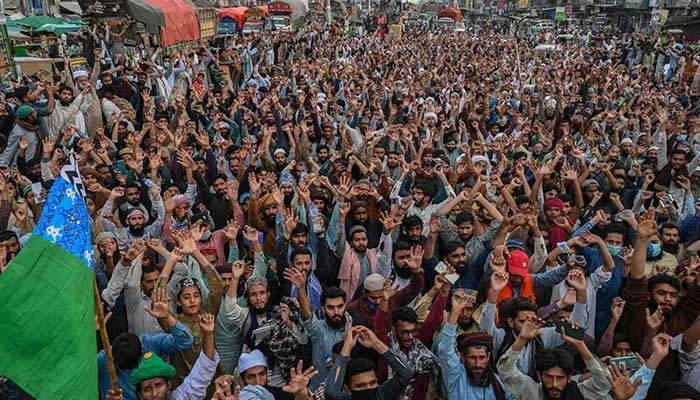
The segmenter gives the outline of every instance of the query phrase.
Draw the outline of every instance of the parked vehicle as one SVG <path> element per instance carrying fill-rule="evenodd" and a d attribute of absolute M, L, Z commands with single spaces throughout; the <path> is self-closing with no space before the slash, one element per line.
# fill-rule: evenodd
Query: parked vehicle
<path fill-rule="evenodd" d="M 538 33 L 543 31 L 552 30 L 556 28 L 555 22 L 551 21 L 540 21 L 533 25 L 532 24 L 532 29 L 533 33 Z"/>
<path fill-rule="evenodd" d="M 273 30 L 282 31 L 292 31 L 292 6 L 282 1 L 275 1 L 267 4 L 271 17 L 271 26 Z"/>
<path fill-rule="evenodd" d="M 446 7 L 441 9 L 438 15 L 437 26 L 444 29 L 451 30 L 455 29 L 456 24 L 462 20 L 462 15 L 460 10 L 456 8 L 452 7 Z"/>

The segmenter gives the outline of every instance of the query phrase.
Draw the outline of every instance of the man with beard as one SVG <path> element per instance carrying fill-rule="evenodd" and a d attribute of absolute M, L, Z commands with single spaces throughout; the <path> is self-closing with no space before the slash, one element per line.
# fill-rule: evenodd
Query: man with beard
<path fill-rule="evenodd" d="M 15 125 L 9 135 L 5 149 L 0 156 L 0 165 L 14 167 L 17 165 L 17 159 L 19 152 L 19 146 L 20 138 L 25 138 L 28 142 L 28 146 L 24 152 L 24 156 L 25 160 L 33 160 L 37 154 L 41 150 L 39 146 L 41 137 L 40 126 L 37 113 L 32 106 L 25 104 L 17 109 L 15 113 L 16 117 Z"/>
<path fill-rule="evenodd" d="M 331 355 L 333 346 L 344 338 L 346 332 L 352 325 L 352 319 L 346 311 L 346 293 L 338 287 L 329 287 L 324 289 L 321 299 L 321 304 L 323 308 L 324 319 L 319 319 L 313 312 L 307 292 L 307 275 L 294 267 L 285 270 L 285 279 L 289 280 L 297 289 L 301 315 L 304 327 L 312 344 L 312 364 L 319 373 L 312 381 L 311 387 L 315 389 L 325 379 L 332 361 Z"/>
<path fill-rule="evenodd" d="M 451 303 L 451 310 L 447 321 L 443 326 L 439 336 L 438 355 L 442 369 L 445 388 L 448 400 L 468 399 L 491 400 L 502 400 L 515 398 L 503 389 L 503 385 L 498 375 L 491 370 L 490 363 L 492 348 L 492 336 L 481 333 L 468 333 L 457 336 L 458 323 L 464 310 L 473 305 L 463 290 L 454 292 Z"/>
<path fill-rule="evenodd" d="M 442 228 L 440 234 L 443 243 L 447 243 L 458 239 L 462 241 L 464 245 L 466 259 L 470 262 L 479 258 L 486 250 L 485 243 L 490 243 L 496 235 L 498 230 L 502 224 L 503 217 L 494 204 L 489 201 L 481 194 L 476 194 L 475 201 L 483 207 L 488 212 L 492 219 L 487 230 L 482 235 L 474 236 L 474 229 L 475 219 L 473 214 L 468 211 L 461 211 L 455 218 L 454 222 L 455 230 L 448 221 L 448 215 L 454 207 L 464 201 L 468 200 L 468 191 L 463 191 L 458 195 L 452 199 L 443 207 L 438 211 L 440 218 Z"/>
<path fill-rule="evenodd" d="M 387 277 L 390 271 L 392 247 L 391 234 L 393 219 L 389 218 L 384 219 L 384 229 L 377 248 L 368 248 L 368 240 L 366 227 L 357 224 L 351 228 L 346 239 L 345 230 L 345 222 L 350 209 L 349 203 L 345 202 L 339 206 L 339 217 L 336 233 L 334 254 L 341 260 L 338 278 L 341 282 L 340 286 L 351 298 L 355 298 L 355 294 L 362 282 L 372 273 L 377 273 Z"/>
<path fill-rule="evenodd" d="M 199 201 L 203 202 L 209 212 L 214 223 L 214 230 L 222 229 L 228 221 L 234 218 L 233 211 L 233 202 L 238 200 L 228 196 L 227 178 L 225 174 L 219 174 L 214 177 L 211 187 L 214 191 L 213 196 L 205 180 L 200 174 L 195 172 L 194 174 L 196 179 L 199 195 Z"/>
<path fill-rule="evenodd" d="M 566 342 L 578 352 L 591 376 L 582 383 L 577 383 L 571 379 L 575 371 L 574 357 L 570 352 L 562 348 L 540 350 L 534 356 L 539 384 L 517 367 L 522 352 L 541 334 L 543 321 L 535 318 L 531 318 L 524 322 L 520 331 L 512 346 L 498 362 L 498 369 L 504 386 L 512 393 L 516 393 L 518 399 L 539 400 L 561 399 L 566 400 L 605 398 L 611 388 L 607 378 L 607 374 L 603 367 L 593 355 L 582 340 L 577 340 L 570 337 L 561 332 L 561 340 Z"/>
<path fill-rule="evenodd" d="M 674 336 L 681 334 L 691 325 L 700 312 L 700 280 L 696 279 L 688 288 L 683 296 L 679 294 L 681 287 L 680 283 L 676 277 L 666 274 L 659 274 L 647 279 L 644 269 L 645 262 L 647 255 L 647 243 L 656 233 L 655 210 L 651 208 L 640 217 L 634 251 L 632 256 L 630 273 L 625 285 L 622 298 L 626 301 L 624 313 L 624 331 L 628 335 L 632 349 L 636 351 L 642 348 L 646 336 L 653 336 L 654 331 Z M 680 375 L 678 364 L 672 357 L 667 357 L 661 363 L 657 371 L 655 382 L 661 382 L 665 380 L 677 380 Z M 659 326 L 651 327 L 650 322 Z"/>
<path fill-rule="evenodd" d="M 198 327 L 202 334 L 202 348 L 191 370 L 177 388 L 171 390 L 172 380 L 176 375 L 176 368 L 164 362 L 159 356 L 152 352 L 145 353 L 139 367 L 133 371 L 130 377 L 130 381 L 136 388 L 135 392 L 139 400 L 204 400 L 207 390 L 216 372 L 219 359 L 214 343 L 214 335 L 215 319 L 214 315 L 205 313 L 198 317 Z M 107 397 L 108 400 L 123 400 L 122 395 L 110 391 Z"/>
<path fill-rule="evenodd" d="M 90 105 L 89 86 L 86 86 L 77 97 L 73 98 L 73 91 L 69 86 L 62 85 L 58 91 L 58 100 L 55 104 L 53 111 L 48 118 L 49 138 L 54 140 L 58 137 L 63 126 L 67 124 L 71 124 L 75 126 L 78 132 L 82 134 L 87 134 L 83 113 Z"/>
<path fill-rule="evenodd" d="M 129 246 L 137 239 L 157 238 L 161 236 L 162 228 L 164 222 L 165 212 L 164 204 L 160 195 L 160 188 L 154 185 L 149 191 L 150 199 L 158 217 L 153 223 L 146 227 L 145 225 L 148 221 L 148 216 L 140 207 L 135 207 L 128 210 L 126 214 L 126 227 L 117 227 L 110 219 L 115 201 L 126 194 L 124 188 L 117 187 L 112 190 L 109 198 L 105 203 L 100 213 L 100 220 L 107 231 L 111 232 L 116 236 L 118 245 L 121 252 L 126 252 Z"/>
<path fill-rule="evenodd" d="M 655 234 L 650 237 L 647 246 L 647 257 L 644 270 L 646 275 L 649 276 L 659 273 L 667 273 L 672 274 L 679 263 L 677 256 L 679 253 L 680 247 L 679 243 L 680 237 L 680 232 L 677 226 L 671 223 L 664 223 L 660 230 L 661 235 Z"/>
<path fill-rule="evenodd" d="M 223 309 L 227 319 L 231 321 L 241 330 L 243 339 L 243 352 L 249 352 L 257 348 L 253 340 L 253 331 L 264 324 L 268 319 L 272 317 L 269 312 L 270 293 L 265 275 L 267 268 L 261 253 L 257 253 L 253 273 L 245 283 L 245 291 L 248 307 L 243 307 L 238 304 L 238 299 L 237 290 L 239 281 L 245 269 L 245 263 L 242 261 L 236 261 L 231 265 L 232 275 L 232 279 L 226 294 Z"/>
<path fill-rule="evenodd" d="M 658 167 L 655 179 L 655 183 L 669 188 L 669 193 L 673 199 L 684 199 L 684 191 L 680 182 L 679 177 L 689 178 L 690 175 L 687 167 L 688 157 L 686 150 L 677 147 L 671 150 L 668 160 L 665 156 L 665 145 L 659 153 Z"/>
<path fill-rule="evenodd" d="M 5 259 L 0 261 L 3 261 L 4 270 L 8 264 L 12 261 L 20 250 L 20 243 L 18 238 L 17 233 L 11 230 L 7 230 L 0 233 L 0 248 L 3 248 L 5 253 Z"/>
<path fill-rule="evenodd" d="M 142 240 L 136 240 L 116 265 L 108 284 L 101 294 L 102 299 L 112 308 L 123 291 L 124 295 L 124 303 L 126 307 L 129 332 L 138 336 L 145 333 L 155 333 L 162 332 L 162 328 L 154 317 L 145 310 L 151 309 L 151 297 L 161 272 L 154 267 L 142 267 L 142 256 L 146 249 L 146 243 Z"/>
<path fill-rule="evenodd" d="M 328 375 L 326 381 L 326 399 L 333 400 L 399 400 L 403 398 L 403 393 L 413 374 L 406 364 L 399 359 L 395 350 L 389 348 L 370 330 L 365 327 L 358 326 L 349 329 L 343 340 L 343 346 L 339 355 L 333 365 L 332 371 Z M 367 349 L 372 349 L 380 355 L 386 363 L 395 373 L 393 377 L 380 385 L 378 384 L 375 363 L 365 358 L 356 357 L 350 358 L 351 352 L 358 342 Z"/>
<path fill-rule="evenodd" d="M 423 222 L 420 217 L 416 215 L 412 215 L 404 218 L 402 222 L 400 234 L 399 239 L 408 242 L 412 246 L 425 246 L 425 238 L 423 235 Z"/>
<path fill-rule="evenodd" d="M 148 211 L 146 207 L 141 202 L 141 186 L 135 182 L 131 182 L 126 185 L 124 198 L 125 200 L 119 207 L 117 212 L 117 216 L 120 221 L 125 221 L 126 214 L 133 208 L 140 208 L 144 213 L 148 215 Z"/>
<path fill-rule="evenodd" d="M 386 165 L 384 171 L 390 180 L 390 183 L 393 183 L 398 180 L 401 176 L 403 172 L 403 168 L 401 163 L 403 156 L 399 150 L 393 149 L 395 150 L 389 150 L 386 161 Z"/>
<path fill-rule="evenodd" d="M 422 235 L 427 237 L 430 229 L 429 224 L 431 216 L 446 205 L 455 195 L 445 175 L 444 171 L 437 171 L 435 174 L 444 186 L 447 192 L 447 198 L 439 204 L 433 204 L 432 202 L 435 196 L 435 183 L 432 181 L 421 180 L 415 183 L 411 191 L 411 196 L 413 201 L 406 211 L 406 216 L 416 215 L 419 216 L 423 223 L 423 230 Z M 395 184 L 389 197 L 393 200 L 395 197 L 401 204 L 403 199 L 398 195 L 408 171 L 404 170 L 401 178 Z"/>

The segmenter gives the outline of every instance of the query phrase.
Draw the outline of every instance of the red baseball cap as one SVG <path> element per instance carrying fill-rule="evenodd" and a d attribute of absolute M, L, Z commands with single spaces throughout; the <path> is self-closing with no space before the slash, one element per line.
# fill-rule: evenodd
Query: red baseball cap
<path fill-rule="evenodd" d="M 520 250 L 511 250 L 507 260 L 508 272 L 515 275 L 523 276 L 527 276 L 529 272 L 529 256 L 524 252 Z"/>

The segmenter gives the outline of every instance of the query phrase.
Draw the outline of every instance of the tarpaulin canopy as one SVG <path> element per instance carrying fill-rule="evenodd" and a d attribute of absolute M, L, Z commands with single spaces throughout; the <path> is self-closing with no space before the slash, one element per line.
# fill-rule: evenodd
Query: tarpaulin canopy
<path fill-rule="evenodd" d="M 161 44 L 164 46 L 169 46 L 180 42 L 187 41 L 199 40 L 200 36 L 199 22 L 193 5 L 186 0 L 146 0 L 146 3 L 163 11 L 165 21 L 165 25 L 161 27 Z"/>
<path fill-rule="evenodd" d="M 239 28 L 242 28 L 245 20 L 245 14 L 249 7 L 239 6 L 240 7 L 223 8 L 218 10 L 219 18 L 230 18 L 236 21 Z"/>
<path fill-rule="evenodd" d="M 62 35 L 64 33 L 70 32 L 74 32 L 79 30 L 84 26 L 77 24 L 73 24 L 66 23 L 62 24 L 47 24 L 43 25 L 35 30 L 37 32 L 47 32 L 52 33 L 58 36 Z"/>
<path fill-rule="evenodd" d="M 165 25 L 165 21 L 164 14 L 161 10 L 146 3 L 145 0 L 127 0 L 127 8 L 129 15 L 133 17 L 136 20 L 144 24 L 146 32 L 152 34 L 160 34 L 160 27 Z"/>
<path fill-rule="evenodd" d="M 160 33 L 160 41 L 162 46 L 168 46 L 176 44 L 180 42 L 198 40 L 200 36 L 199 24 L 194 6 L 186 0 L 127 0 L 127 6 L 130 14 L 137 20 L 145 24 L 147 33 Z"/>
<path fill-rule="evenodd" d="M 457 22 L 461 21 L 462 17 L 461 11 L 459 9 L 452 7 L 445 7 L 439 11 L 438 18 L 451 18 L 456 22 Z"/>

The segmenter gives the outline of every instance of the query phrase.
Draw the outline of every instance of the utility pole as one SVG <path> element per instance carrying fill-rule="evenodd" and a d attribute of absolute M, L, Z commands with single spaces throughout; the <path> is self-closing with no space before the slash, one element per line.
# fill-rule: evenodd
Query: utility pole
<path fill-rule="evenodd" d="M 326 0 L 326 6 L 327 22 L 329 26 L 329 28 L 332 23 L 332 15 L 331 4 L 331 0 Z"/>

